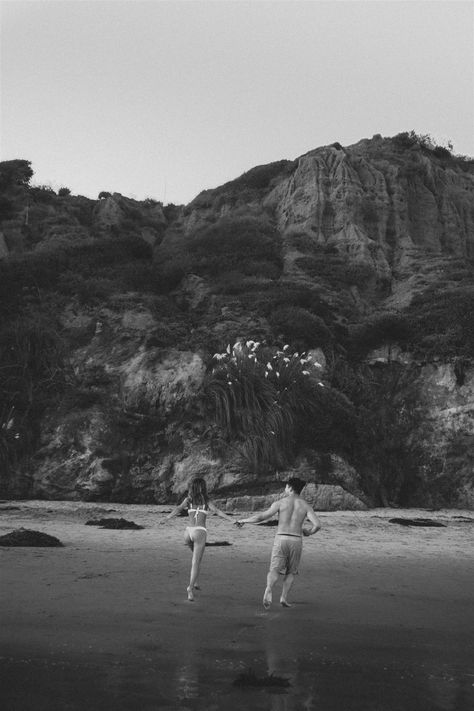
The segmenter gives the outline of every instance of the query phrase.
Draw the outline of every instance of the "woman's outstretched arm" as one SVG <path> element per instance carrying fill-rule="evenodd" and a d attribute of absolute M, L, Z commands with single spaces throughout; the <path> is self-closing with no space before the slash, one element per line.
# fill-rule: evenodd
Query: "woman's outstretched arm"
<path fill-rule="evenodd" d="M 165 518 L 160 521 L 160 525 L 164 525 L 167 521 L 176 516 L 187 507 L 189 502 L 188 497 L 186 497 L 181 504 L 180 504 L 173 509 Z"/>
<path fill-rule="evenodd" d="M 231 522 L 234 523 L 234 519 L 230 516 L 219 509 L 211 502 L 209 500 L 208 504 L 209 508 L 210 511 L 218 516 L 223 519 Z"/>

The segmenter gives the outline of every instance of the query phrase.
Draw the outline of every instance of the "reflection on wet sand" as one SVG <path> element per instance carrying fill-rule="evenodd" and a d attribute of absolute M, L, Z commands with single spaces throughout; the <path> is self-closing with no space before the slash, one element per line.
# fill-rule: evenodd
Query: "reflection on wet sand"
<path fill-rule="evenodd" d="M 179 701 L 184 701 L 190 699 L 196 699 L 199 695 L 199 684 L 198 671 L 196 665 L 184 665 L 177 668 L 176 681 L 177 697 Z"/>
<path fill-rule="evenodd" d="M 260 654 L 203 650 L 184 650 L 180 659 L 148 657 L 141 662 L 119 663 L 109 660 L 69 660 L 0 658 L 0 696 L 3 708 L 13 711 L 44 711 L 54 709 L 82 711 L 87 708 L 99 708 L 103 711 L 229 711 L 339 711 L 344 708 L 353 711 L 469 711 L 474 708 L 474 676 L 464 670 L 452 670 L 369 663 L 358 660 L 326 658 L 310 653 L 297 657 L 285 654 L 269 639 Z M 291 684 L 288 688 L 274 687 L 235 687 L 233 682 L 240 673 L 251 668 L 260 679 L 270 675 L 288 678 Z"/>
<path fill-rule="evenodd" d="M 194 643 L 194 639 L 191 634 L 191 638 L 187 642 L 182 651 L 182 657 L 179 659 L 174 676 L 175 680 L 175 691 L 176 697 L 179 702 L 184 702 L 198 699 L 200 691 L 199 669 L 197 655 L 197 651 Z"/>

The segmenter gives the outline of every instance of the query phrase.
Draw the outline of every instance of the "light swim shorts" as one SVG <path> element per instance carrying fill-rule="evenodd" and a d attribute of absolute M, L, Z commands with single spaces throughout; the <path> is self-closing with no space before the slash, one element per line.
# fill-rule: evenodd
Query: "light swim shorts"
<path fill-rule="evenodd" d="M 302 538 L 299 536 L 293 536 L 282 534 L 276 534 L 271 555 L 270 572 L 275 570 L 280 574 L 284 575 L 291 574 L 298 574 L 298 567 L 300 562 L 302 551 Z"/>

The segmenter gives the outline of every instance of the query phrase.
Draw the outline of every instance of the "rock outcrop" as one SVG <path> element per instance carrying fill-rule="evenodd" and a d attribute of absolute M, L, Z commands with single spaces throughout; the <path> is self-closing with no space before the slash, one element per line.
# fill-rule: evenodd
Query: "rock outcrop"
<path fill-rule="evenodd" d="M 303 498 L 317 511 L 356 510 L 367 510 L 367 505 L 361 500 L 338 485 L 322 484 L 316 484 L 310 481 L 305 487 L 302 493 Z M 227 511 L 262 511 L 270 507 L 272 503 L 282 497 L 281 491 L 280 493 L 258 496 L 247 495 L 218 500 L 217 504 Z"/>
<path fill-rule="evenodd" d="M 201 194 L 187 207 L 184 228 L 187 234 L 209 221 L 242 209 L 244 201 L 249 211 L 272 213 L 282 236 L 306 236 L 285 267 L 291 271 L 298 263 L 298 256 L 310 256 L 320 247 L 332 248 L 354 266 L 365 266 L 363 285 L 365 291 L 370 281 L 383 285 L 386 305 L 393 307 L 406 306 L 417 289 L 425 287 L 429 272 L 439 270 L 443 259 L 474 257 L 474 169 L 471 163 L 462 164 L 438 158 L 416 142 L 407 150 L 401 150 L 395 140 L 374 137 L 345 148 L 335 145 L 318 148 L 302 156 L 291 164 L 291 172 L 285 165 L 262 190 L 246 191 L 246 174 L 236 181 Z"/>
<path fill-rule="evenodd" d="M 37 406 L 40 416 L 31 426 L 29 460 L 14 457 L 9 477 L 2 480 L 3 495 L 163 503 L 181 497 L 191 476 L 205 476 L 213 493 L 227 509 L 252 510 L 263 508 L 278 495 L 272 486 L 284 476 L 299 475 L 308 482 L 306 495 L 317 510 L 363 509 L 373 503 L 351 459 L 351 446 L 328 451 L 317 441 L 305 441 L 286 472 L 276 471 L 271 479 L 243 470 L 232 442 L 217 435 L 201 394 L 215 351 L 238 339 L 253 338 L 282 347 L 290 333 L 296 351 L 308 350 L 328 386 L 337 360 L 353 358 L 354 330 L 382 313 L 412 318 L 410 308 L 421 295 L 429 306 L 433 293 L 439 294 L 452 338 L 442 352 L 443 334 L 430 334 L 423 354 L 391 333 L 379 339 L 365 360 L 374 369 L 395 362 L 403 368 L 416 367 L 425 419 L 418 435 L 426 446 L 425 500 L 415 504 L 474 506 L 474 342 L 466 314 L 474 292 L 474 161 L 455 157 L 404 134 L 389 140 L 376 135 L 345 148 L 337 144 L 316 148 L 297 159 L 257 167 L 225 185 L 201 193 L 187 207 L 164 206 L 154 200 L 136 201 L 113 192 L 96 201 L 14 183 L 7 199 L 17 211 L 0 226 L 0 265 L 11 284 L 1 292 L 7 301 L 18 279 L 26 279 L 5 310 L 5 322 L 12 327 L 5 338 L 6 369 L 19 367 L 19 386 L 29 366 L 35 373 L 21 401 L 25 423 Z M 35 330 L 29 358 L 12 366 L 9 355 L 20 344 L 15 308 L 31 329 L 39 313 L 46 324 L 56 317 L 46 362 L 35 370 L 42 342 Z M 227 223 L 225 270 L 215 254 L 204 251 L 211 227 L 215 248 Z M 50 384 L 59 370 L 51 344 L 60 332 L 62 369 L 60 396 Z M 0 419 L 0 463 L 4 444 L 11 433 Z M 42 381 L 41 397 L 33 404 L 34 376 Z M 422 312 L 417 329 L 441 315 Z M 261 238 L 267 251 L 251 250 Z M 313 330 L 309 342 L 303 328 L 298 320 Z M 15 392 L 8 378 L 2 393 Z"/>

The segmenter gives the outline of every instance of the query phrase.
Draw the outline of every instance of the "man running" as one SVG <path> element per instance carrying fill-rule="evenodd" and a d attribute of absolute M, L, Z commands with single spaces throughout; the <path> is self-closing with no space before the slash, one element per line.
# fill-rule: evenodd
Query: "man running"
<path fill-rule="evenodd" d="M 264 593 L 263 602 L 265 609 L 269 609 L 272 602 L 272 590 L 280 575 L 284 575 L 280 603 L 284 607 L 292 607 L 288 602 L 288 594 L 294 581 L 294 577 L 297 573 L 302 551 L 302 537 L 311 535 L 320 530 L 321 525 L 313 509 L 300 495 L 306 483 L 295 476 L 288 480 L 285 489 L 285 496 L 271 505 L 266 511 L 256 514 L 248 518 L 237 520 L 236 525 L 241 526 L 247 523 L 260 523 L 278 514 L 278 526 L 273 546 L 269 570 L 267 577 L 267 585 Z M 307 518 L 313 526 L 309 530 L 302 527 Z"/>

